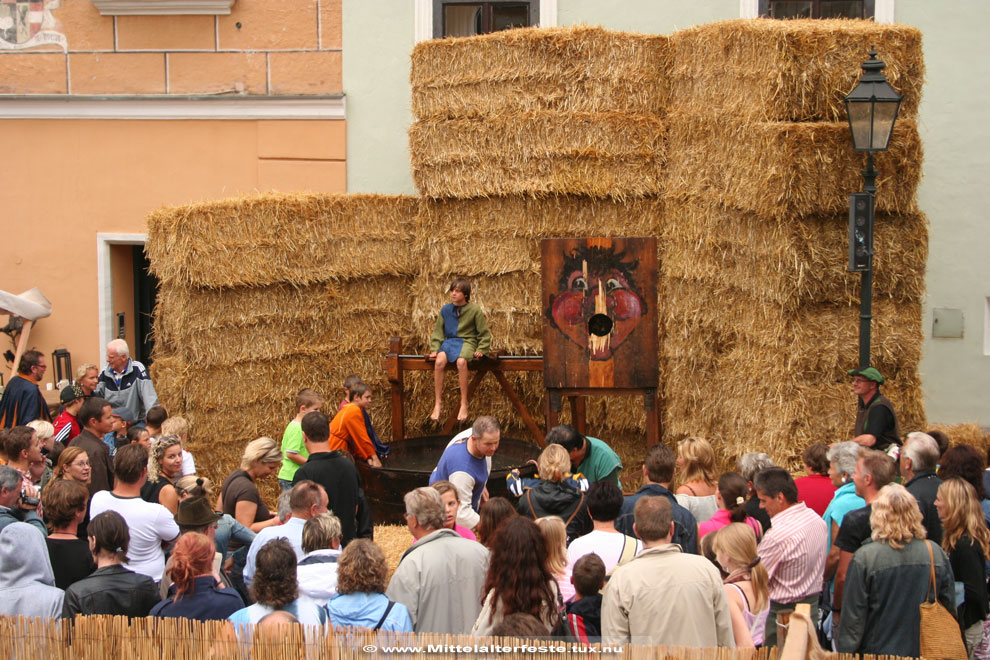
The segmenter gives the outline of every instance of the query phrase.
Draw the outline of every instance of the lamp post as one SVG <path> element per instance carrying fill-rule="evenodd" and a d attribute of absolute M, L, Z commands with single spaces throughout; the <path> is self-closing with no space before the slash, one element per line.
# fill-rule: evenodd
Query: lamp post
<path fill-rule="evenodd" d="M 845 98 L 847 113 L 855 150 L 868 152 L 867 167 L 862 172 L 864 179 L 863 192 L 850 194 L 849 255 L 849 272 L 861 271 L 861 294 L 859 348 L 859 368 L 870 366 L 870 337 L 872 316 L 873 244 L 874 212 L 877 172 L 874 167 L 873 152 L 887 150 L 902 98 L 888 83 L 883 73 L 886 64 L 876 57 L 877 52 L 871 47 L 870 59 L 862 64 L 863 74 L 855 87 Z"/>

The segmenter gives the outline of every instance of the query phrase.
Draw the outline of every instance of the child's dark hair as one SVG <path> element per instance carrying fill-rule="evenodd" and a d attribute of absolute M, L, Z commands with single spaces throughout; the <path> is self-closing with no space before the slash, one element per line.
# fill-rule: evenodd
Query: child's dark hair
<path fill-rule="evenodd" d="M 718 490 L 726 508 L 730 513 L 730 522 L 745 522 L 747 515 L 745 509 L 745 504 L 748 493 L 748 483 L 739 473 L 729 472 L 722 475 L 718 482 Z"/>
<path fill-rule="evenodd" d="M 604 585 L 606 573 L 605 565 L 600 557 L 594 553 L 589 553 L 577 559 L 572 572 L 572 582 L 577 593 L 583 597 L 591 597 L 598 593 Z"/>
<path fill-rule="evenodd" d="M 142 434 L 148 430 L 144 427 L 136 426 L 132 426 L 128 428 L 126 435 L 127 443 L 129 444 L 137 442 Z"/>
<path fill-rule="evenodd" d="M 154 406 L 147 411 L 146 420 L 147 423 L 160 429 L 162 423 L 169 417 L 166 409 L 160 405 L 158 406 Z"/>
<path fill-rule="evenodd" d="M 115 553 L 122 562 L 128 562 L 126 555 L 129 545 L 129 529 L 121 514 L 111 510 L 96 515 L 89 523 L 87 527 L 87 535 L 95 540 L 94 554 L 102 550 L 111 553 Z"/>
<path fill-rule="evenodd" d="M 455 289 L 461 291 L 464 295 L 466 300 L 470 302 L 471 288 L 471 284 L 469 280 L 459 276 L 452 281 L 448 290 L 448 293 L 455 290 Z"/>
<path fill-rule="evenodd" d="M 358 383 L 362 383 L 363 381 L 359 375 L 355 374 L 351 374 L 346 377 L 343 382 L 343 388 L 347 393 L 349 398 L 352 388 Z"/>
<path fill-rule="evenodd" d="M 358 382 L 353 385 L 349 390 L 349 400 L 352 401 L 357 398 L 371 391 L 371 387 L 366 384 L 362 382 Z"/>

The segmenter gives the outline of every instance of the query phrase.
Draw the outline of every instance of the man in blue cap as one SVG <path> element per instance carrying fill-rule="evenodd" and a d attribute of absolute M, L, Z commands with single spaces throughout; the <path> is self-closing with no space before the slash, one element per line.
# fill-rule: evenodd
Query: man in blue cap
<path fill-rule="evenodd" d="M 848 372 L 853 378 L 853 391 L 858 397 L 858 405 L 854 431 L 854 441 L 863 446 L 890 453 L 895 447 L 898 452 L 901 444 L 899 425 L 891 402 L 879 392 L 879 386 L 886 380 L 876 368 L 870 367 L 854 369 Z"/>

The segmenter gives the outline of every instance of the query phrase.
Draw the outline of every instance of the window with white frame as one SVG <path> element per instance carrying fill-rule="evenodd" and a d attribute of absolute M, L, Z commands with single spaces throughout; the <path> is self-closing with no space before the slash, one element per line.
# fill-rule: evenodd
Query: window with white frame
<path fill-rule="evenodd" d="M 872 19 L 876 14 L 875 0 L 759 0 L 759 16 L 781 19 L 796 18 L 849 18 Z"/>
<path fill-rule="evenodd" d="M 483 2 L 477 2 L 450 0 L 433 0 L 433 38 L 471 36 L 520 27 L 536 26 L 540 24 L 540 0 L 499 0 Z"/>

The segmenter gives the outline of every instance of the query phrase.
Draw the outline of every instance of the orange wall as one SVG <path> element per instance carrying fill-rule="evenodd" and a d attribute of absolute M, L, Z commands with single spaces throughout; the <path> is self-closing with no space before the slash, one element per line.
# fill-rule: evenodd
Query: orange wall
<path fill-rule="evenodd" d="M 49 355 L 56 346 L 70 350 L 74 366 L 85 362 L 104 363 L 98 332 L 97 232 L 146 233 L 146 215 L 156 208 L 267 190 L 345 192 L 345 121 L 266 121 L 0 120 L 0 134 L 6 135 L 4 201 L 0 211 L 5 239 L 0 243 L 0 289 L 17 293 L 38 286 L 53 304 L 53 315 L 38 322 L 29 344 Z M 133 308 L 122 310 L 133 316 Z"/>
<path fill-rule="evenodd" d="M 50 45 L 19 51 L 0 51 L 0 94 L 62 94 L 85 95 L 122 94 L 194 94 L 219 93 L 260 95 L 317 95 L 340 94 L 342 87 L 341 58 L 341 0 L 235 0 L 230 16 L 101 16 L 90 0 L 62 0 L 61 7 L 52 11 L 59 32 L 66 36 L 68 53 Z"/>

